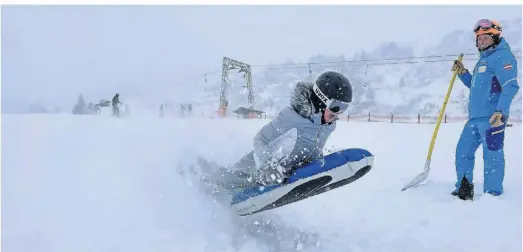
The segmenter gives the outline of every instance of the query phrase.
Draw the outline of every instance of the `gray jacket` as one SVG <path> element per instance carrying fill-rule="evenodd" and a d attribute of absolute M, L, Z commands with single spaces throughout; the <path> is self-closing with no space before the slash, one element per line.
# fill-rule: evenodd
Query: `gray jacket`
<path fill-rule="evenodd" d="M 283 161 L 279 164 L 288 169 L 293 169 L 297 168 L 323 156 L 322 152 L 326 142 L 330 135 L 334 130 L 336 126 L 335 122 L 321 125 L 321 113 L 313 113 L 313 107 L 310 99 L 310 95 L 312 91 L 312 83 L 306 83 L 300 82 L 295 86 L 291 99 L 290 106 L 286 107 L 280 111 L 276 118 L 263 127 L 258 133 L 254 140 L 254 151 L 253 155 L 256 163 L 256 168 L 262 167 L 273 157 Z"/>

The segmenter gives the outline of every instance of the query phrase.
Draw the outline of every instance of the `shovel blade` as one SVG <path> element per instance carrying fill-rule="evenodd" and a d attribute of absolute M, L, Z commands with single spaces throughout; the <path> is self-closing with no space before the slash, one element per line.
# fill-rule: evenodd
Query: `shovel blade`
<path fill-rule="evenodd" d="M 405 191 L 407 189 L 417 185 L 422 182 L 427 178 L 430 171 L 430 160 L 427 160 L 424 167 L 424 171 L 416 176 L 415 178 L 402 189 L 402 191 Z"/>

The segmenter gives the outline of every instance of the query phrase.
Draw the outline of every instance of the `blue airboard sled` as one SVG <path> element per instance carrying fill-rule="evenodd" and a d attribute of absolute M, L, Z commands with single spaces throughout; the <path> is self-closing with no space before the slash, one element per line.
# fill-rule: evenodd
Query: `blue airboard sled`
<path fill-rule="evenodd" d="M 332 153 L 319 160 L 316 160 L 302 167 L 295 170 L 285 183 L 281 184 L 264 187 L 257 186 L 244 189 L 233 195 L 231 202 L 231 207 L 240 215 L 248 215 L 276 208 L 320 194 L 328 191 L 351 183 L 368 173 L 373 165 L 374 156 L 369 151 L 362 149 L 352 148 Z"/>

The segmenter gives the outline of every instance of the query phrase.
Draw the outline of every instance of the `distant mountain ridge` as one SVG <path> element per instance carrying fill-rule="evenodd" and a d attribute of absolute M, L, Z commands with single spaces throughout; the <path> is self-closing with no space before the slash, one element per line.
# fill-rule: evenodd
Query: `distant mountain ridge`
<path fill-rule="evenodd" d="M 273 115 L 288 104 L 291 91 L 296 82 L 303 80 L 311 80 L 324 71 L 329 70 L 339 71 L 347 75 L 352 82 L 354 90 L 354 98 L 349 113 L 356 114 L 374 113 L 381 114 L 415 115 L 419 113 L 423 115 L 437 115 L 444 99 L 452 74 L 450 70 L 452 63 L 460 53 L 464 53 L 464 65 L 471 70 L 477 61 L 478 55 L 473 35 L 467 30 L 455 30 L 444 35 L 437 46 L 421 50 L 421 55 L 416 55 L 414 48 L 393 42 L 384 43 L 371 52 L 360 51 L 349 56 L 339 55 L 312 55 L 309 60 L 311 64 L 288 61 L 280 66 L 266 67 L 253 67 L 253 81 L 255 100 L 255 108 Z M 505 25 L 503 35 L 513 50 L 518 62 L 518 81 L 521 86 L 521 57 L 522 19 L 500 21 Z M 468 89 L 457 78 L 445 113 L 455 116 L 467 116 Z M 240 106 L 247 106 L 247 91 L 243 83 L 243 75 L 231 73 L 229 79 L 231 86 L 228 97 L 231 111 Z M 218 74 L 211 83 L 216 83 L 212 86 L 199 86 L 201 93 L 200 105 L 206 107 L 211 111 L 218 110 L 220 82 Z M 521 118 L 522 112 L 521 88 L 513 102 L 511 109 L 511 116 Z M 314 63 L 329 62 L 322 64 Z"/>
<path fill-rule="evenodd" d="M 297 62 L 289 60 L 275 66 L 252 66 L 252 78 L 255 100 L 255 109 L 264 111 L 269 115 L 274 115 L 285 106 L 289 104 L 291 90 L 298 81 L 312 80 L 324 71 L 331 70 L 339 71 L 348 76 L 353 85 L 354 96 L 348 114 L 372 114 L 413 116 L 418 114 L 427 115 L 437 115 L 442 104 L 452 73 L 449 69 L 459 53 L 465 53 L 464 65 L 471 70 L 479 57 L 472 32 L 468 30 L 454 30 L 442 35 L 439 42 L 434 46 L 423 48 L 422 45 L 385 42 L 372 51 L 356 50 L 349 55 L 325 55 L 321 54 L 311 55 L 307 62 Z M 179 85 L 181 91 L 151 90 L 151 93 L 165 92 L 173 95 L 168 101 L 155 99 L 144 100 L 139 97 L 124 96 L 124 101 L 135 111 L 139 110 L 156 112 L 162 104 L 168 104 L 175 109 L 182 104 L 191 104 L 199 116 L 216 115 L 219 106 L 221 70 L 214 73 L 206 75 Z M 15 97 L 3 96 L 2 113 L 70 113 L 79 94 L 71 94 L 72 104 L 65 104 L 58 99 L 56 105 L 37 101 L 26 102 Z M 522 86 L 522 64 L 521 59 L 522 29 L 522 19 L 500 20 L 504 28 L 503 33 L 518 60 L 518 83 Z M 229 72 L 229 112 L 241 106 L 248 107 L 247 96 L 248 92 L 245 86 L 243 74 Z M 460 82 L 457 78 L 445 113 L 452 116 L 466 116 L 469 90 Z M 521 88 L 513 101 L 511 109 L 511 117 L 522 118 L 522 94 Z M 98 101 L 101 97 L 89 97 L 94 101 Z M 125 94 L 125 89 L 120 92 Z"/>

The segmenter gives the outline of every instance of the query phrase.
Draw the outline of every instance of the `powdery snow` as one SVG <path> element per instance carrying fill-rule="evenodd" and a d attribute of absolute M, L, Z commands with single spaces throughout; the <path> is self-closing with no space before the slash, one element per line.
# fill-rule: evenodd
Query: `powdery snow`
<path fill-rule="evenodd" d="M 3 115 L 2 140 L 2 250 L 8 252 L 159 251 L 303 251 L 382 252 L 455 251 L 466 252 L 521 251 L 521 177 L 521 125 L 506 129 L 506 194 L 499 197 L 484 195 L 474 202 L 464 202 L 449 195 L 454 183 L 454 150 L 463 124 L 442 124 L 432 158 L 432 171 L 425 185 L 401 193 L 400 189 L 422 170 L 434 125 L 341 122 L 325 148 L 364 148 L 376 155 L 374 167 L 366 176 L 352 184 L 303 201 L 257 215 L 240 218 L 197 188 L 193 181 L 178 174 L 187 170 L 199 155 L 223 165 L 232 164 L 252 148 L 252 138 L 266 120 L 225 120 L 128 117 L 120 120 L 114 118 L 65 115 Z M 483 168 L 480 149 L 477 153 L 475 176 L 476 194 L 481 195 Z"/>

